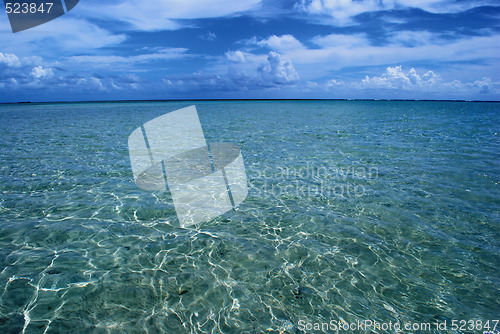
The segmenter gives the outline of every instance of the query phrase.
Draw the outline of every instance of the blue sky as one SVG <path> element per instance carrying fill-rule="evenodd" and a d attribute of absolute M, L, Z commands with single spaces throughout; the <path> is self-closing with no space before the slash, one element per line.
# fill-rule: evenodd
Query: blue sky
<path fill-rule="evenodd" d="M 154 1 L 106 0 L 80 0 L 80 4 L 67 14 L 51 22 L 22 32 L 12 33 L 5 10 L 0 10 L 0 102 L 144 99 L 264 98 L 335 98 L 500 100 L 500 5 L 494 0 L 213 0 L 158 0 Z"/>

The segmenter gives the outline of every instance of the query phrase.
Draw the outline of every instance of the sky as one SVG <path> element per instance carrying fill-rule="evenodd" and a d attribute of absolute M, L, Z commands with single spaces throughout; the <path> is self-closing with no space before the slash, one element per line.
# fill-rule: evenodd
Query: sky
<path fill-rule="evenodd" d="M 50 22 L 28 30 L 13 33 L 4 7 L 0 7 L 0 102 L 27 102 L 120 100 L 209 99 L 425 99 L 500 100 L 500 3 L 495 0 L 156 0 L 80 0 L 79 4 L 68 13 Z"/>

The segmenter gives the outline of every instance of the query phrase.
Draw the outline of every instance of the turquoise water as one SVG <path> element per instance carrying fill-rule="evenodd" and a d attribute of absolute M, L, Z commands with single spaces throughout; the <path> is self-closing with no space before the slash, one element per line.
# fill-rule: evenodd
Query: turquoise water
<path fill-rule="evenodd" d="M 492 321 L 499 318 L 500 300 L 500 103 L 348 101 L 198 102 L 0 105 L 0 333 L 250 333 L 336 333 L 333 327 L 315 331 L 312 324 L 347 323 L 369 320 L 385 324 L 433 324 L 431 329 L 417 330 L 370 328 L 342 331 L 348 333 L 483 333 L 483 329 L 451 328 L 452 320 Z M 248 198 L 234 211 L 193 228 L 181 229 L 168 192 L 143 192 L 134 184 L 127 147 L 128 135 L 140 125 L 160 115 L 195 103 L 208 142 L 232 142 L 240 147 L 245 163 L 249 188 Z M 446 328 L 436 329 L 434 324 L 446 322 Z"/>

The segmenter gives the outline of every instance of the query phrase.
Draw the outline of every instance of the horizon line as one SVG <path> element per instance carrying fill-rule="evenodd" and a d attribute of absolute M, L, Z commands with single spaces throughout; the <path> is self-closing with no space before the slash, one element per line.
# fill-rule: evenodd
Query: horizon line
<path fill-rule="evenodd" d="M 91 100 L 69 101 L 47 101 L 35 102 L 29 101 L 7 102 L 0 102 L 0 105 L 13 105 L 36 104 L 60 104 L 83 103 L 117 103 L 140 102 L 178 102 L 199 101 L 203 102 L 218 101 L 364 101 L 408 102 L 461 102 L 484 103 L 500 103 L 500 100 L 474 100 L 452 99 L 373 99 L 361 99 L 363 98 L 356 99 L 338 98 L 334 99 L 310 98 L 312 99 L 302 98 L 260 98 L 250 99 L 246 98 L 236 99 L 226 99 L 222 98 L 206 99 L 208 98 L 198 99 L 154 99 L 120 100 Z"/>

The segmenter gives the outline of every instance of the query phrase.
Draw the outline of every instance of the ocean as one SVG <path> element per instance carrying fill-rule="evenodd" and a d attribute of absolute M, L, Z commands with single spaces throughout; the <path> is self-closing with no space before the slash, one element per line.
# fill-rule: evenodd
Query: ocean
<path fill-rule="evenodd" d="M 0 105 L 0 333 L 446 333 L 480 333 L 499 330 L 500 297 L 500 103 L 381 101 L 179 101 L 169 102 L 72 103 Z M 239 146 L 244 161 L 249 195 L 237 208 L 197 225 L 181 228 L 169 191 L 143 191 L 134 182 L 127 141 L 132 131 L 156 117 L 195 104 L 208 143 L 228 142 Z"/>

